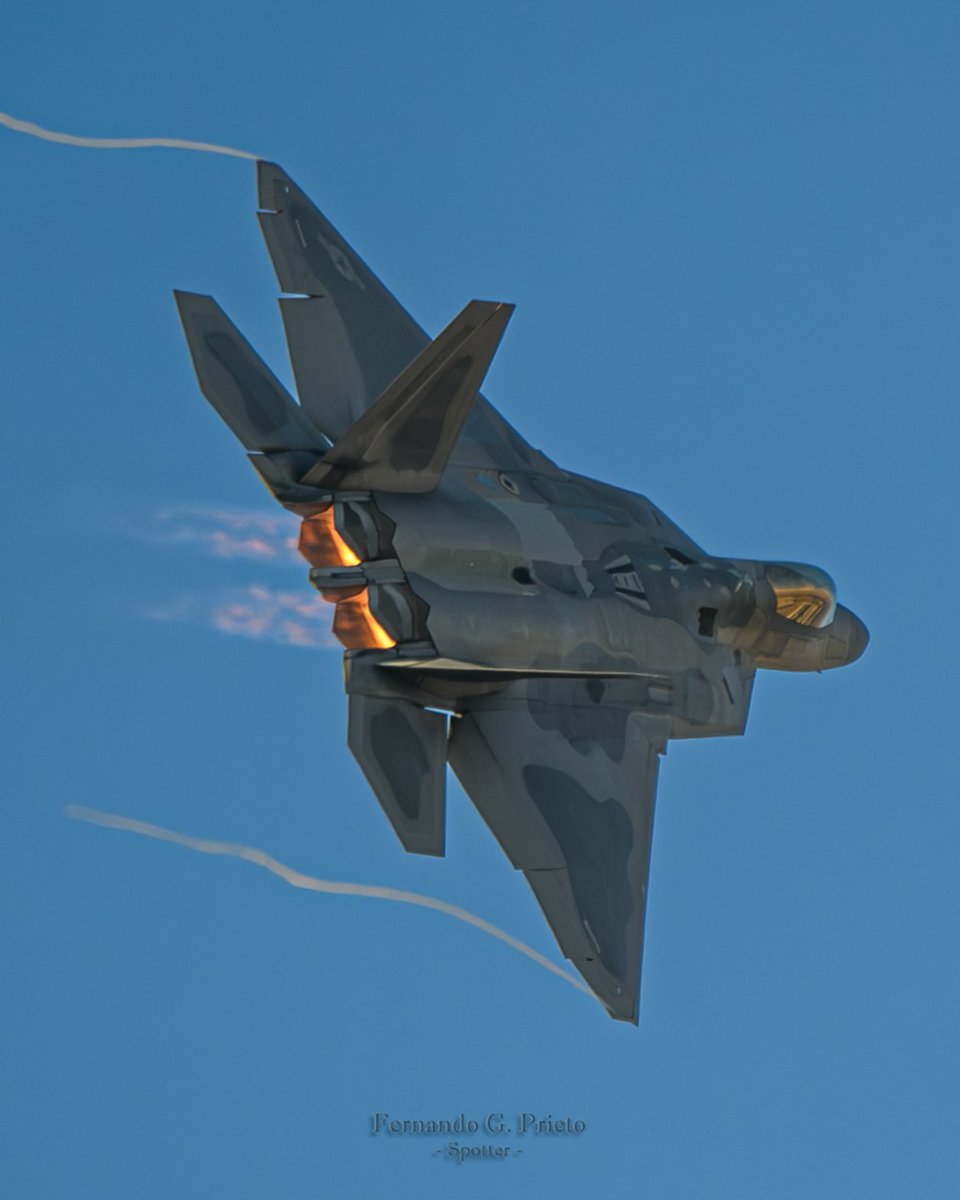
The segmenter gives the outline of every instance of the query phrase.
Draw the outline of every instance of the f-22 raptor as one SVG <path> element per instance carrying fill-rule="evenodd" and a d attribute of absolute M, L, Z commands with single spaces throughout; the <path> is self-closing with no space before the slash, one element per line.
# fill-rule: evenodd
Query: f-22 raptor
<path fill-rule="evenodd" d="M 510 304 L 473 301 L 432 341 L 289 176 L 274 163 L 257 163 L 260 225 L 280 284 L 282 317 L 300 403 L 295 401 L 210 296 L 177 292 L 177 303 L 202 392 L 246 448 L 251 462 L 278 502 L 302 518 L 299 548 L 310 565 L 309 580 L 333 606 L 333 631 L 344 647 L 349 745 L 406 851 L 444 855 L 446 769 L 448 762 L 515 868 L 523 871 L 563 951 L 614 1018 L 636 1023 L 658 763 L 669 739 L 743 734 L 756 670 L 821 671 L 854 662 L 869 640 L 864 623 L 839 603 L 828 574 L 809 565 L 716 558 L 705 552 L 647 498 L 564 470 L 525 441 L 478 391 L 513 310 Z"/>

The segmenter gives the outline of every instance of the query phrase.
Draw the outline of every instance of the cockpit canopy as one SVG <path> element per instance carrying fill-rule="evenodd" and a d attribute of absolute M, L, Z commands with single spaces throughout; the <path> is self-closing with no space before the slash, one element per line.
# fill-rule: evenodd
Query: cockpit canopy
<path fill-rule="evenodd" d="M 822 628 L 830 624 L 834 617 L 837 605 L 835 584 L 829 575 L 821 569 L 808 564 L 790 563 L 766 563 L 765 577 L 775 592 L 777 613 L 787 619 L 811 628 Z"/>

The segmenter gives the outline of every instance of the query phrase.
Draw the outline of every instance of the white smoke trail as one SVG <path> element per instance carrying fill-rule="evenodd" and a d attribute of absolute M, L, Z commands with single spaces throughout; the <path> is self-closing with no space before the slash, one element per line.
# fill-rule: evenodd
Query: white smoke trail
<path fill-rule="evenodd" d="M 141 821 L 78 805 L 68 805 L 65 810 L 68 816 L 91 824 L 133 832 L 145 836 L 178 844 L 203 853 L 235 857 L 265 868 L 292 886 L 321 893 L 359 896 L 408 904 L 435 910 L 460 920 L 500 940 L 594 999 L 594 994 L 586 984 L 553 963 L 534 949 L 492 924 L 459 907 L 425 895 L 392 888 L 355 883 L 322 880 L 294 870 L 259 849 L 238 844 L 196 838 Z"/>
<path fill-rule="evenodd" d="M 106 149 L 169 148 L 219 154 L 252 160 L 256 160 L 261 156 L 242 150 L 214 144 L 173 138 L 116 138 L 84 137 L 48 130 L 34 123 L 21 120 L 0 111 L 0 124 L 19 132 L 48 141 L 89 148 Z"/>

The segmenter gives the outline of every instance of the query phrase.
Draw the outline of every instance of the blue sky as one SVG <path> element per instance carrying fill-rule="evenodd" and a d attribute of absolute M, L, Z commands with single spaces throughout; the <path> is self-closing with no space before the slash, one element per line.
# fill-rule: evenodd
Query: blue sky
<path fill-rule="evenodd" d="M 286 540 L 294 534 L 196 388 L 170 289 L 212 291 L 282 377 L 289 379 L 271 269 L 256 226 L 253 167 L 244 161 L 172 151 L 103 152 L 55 146 L 0 129 L 6 440 L 4 490 L 5 765 L 0 918 L 4 964 L 0 1172 L 11 1195 L 34 1198 L 305 1197 L 571 1196 L 611 1186 L 648 1197 L 948 1197 L 957 1189 L 958 832 L 955 739 L 958 318 L 960 314 L 959 12 L 954 4 L 452 3 L 95 5 L 39 2 L 7 13 L 0 53 L 0 109 L 72 134 L 186 137 L 246 148 L 284 164 L 428 329 L 436 332 L 473 296 L 519 305 L 485 390 L 520 430 L 561 464 L 647 494 L 713 553 L 820 563 L 873 632 L 868 654 L 851 669 L 814 677 L 761 674 L 745 739 L 672 745 L 661 769 L 640 1029 L 609 1022 L 590 1000 L 502 944 L 434 912 L 296 891 L 254 866 L 67 820 L 66 804 L 91 805 L 200 836 L 255 845 L 308 874 L 416 890 L 465 907 L 561 961 L 534 900 L 454 784 L 446 860 L 405 857 L 346 749 L 339 662 Z M 582 1136 L 527 1139 L 520 1159 L 457 1165 L 431 1154 L 443 1141 L 369 1135 L 371 1113 L 423 1119 L 529 1111 L 586 1121 Z"/>

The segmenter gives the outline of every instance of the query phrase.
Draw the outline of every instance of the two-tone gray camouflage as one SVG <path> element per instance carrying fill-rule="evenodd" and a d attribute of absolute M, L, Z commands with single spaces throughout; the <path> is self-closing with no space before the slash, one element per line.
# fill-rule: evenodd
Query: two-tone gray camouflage
<path fill-rule="evenodd" d="M 253 464 L 280 504 L 304 518 L 303 552 L 313 564 L 309 579 L 338 608 L 334 628 L 344 642 L 349 744 L 406 850 L 440 856 L 445 851 L 445 787 L 448 762 L 515 867 L 523 871 L 563 950 L 615 1018 L 636 1022 L 658 764 L 669 739 L 735 735 L 744 731 L 756 668 L 820 671 L 853 662 L 867 645 L 867 628 L 837 601 L 830 577 L 810 566 L 715 558 L 700 548 L 646 498 L 566 471 L 527 444 L 478 392 L 513 308 L 473 300 L 435 341 L 426 335 L 292 180 L 275 164 L 259 162 L 259 218 L 284 297 L 280 303 L 300 404 L 296 403 L 210 297 L 176 294 L 201 389 L 248 451 Z"/>

